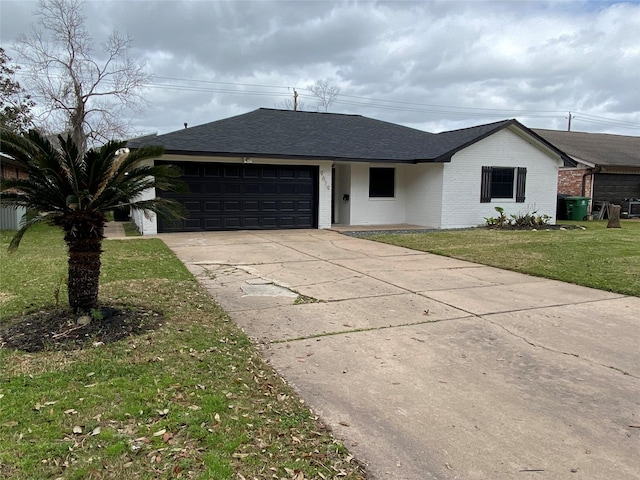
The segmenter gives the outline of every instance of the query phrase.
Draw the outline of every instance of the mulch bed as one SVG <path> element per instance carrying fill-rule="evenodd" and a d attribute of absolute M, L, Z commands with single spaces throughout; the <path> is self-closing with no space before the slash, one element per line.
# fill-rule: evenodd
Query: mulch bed
<path fill-rule="evenodd" d="M 483 227 L 492 230 L 521 230 L 530 231 L 535 230 L 539 231 L 552 230 L 567 230 L 584 229 L 586 228 L 579 225 L 571 225 L 553 224 L 548 225 L 543 225 L 532 227 L 533 226 L 515 225 L 509 225 L 500 227 L 496 226 L 491 226 Z"/>
<path fill-rule="evenodd" d="M 138 307 L 104 307 L 100 309 L 98 314 L 83 320 L 91 320 L 87 325 L 78 324 L 79 315 L 70 312 L 62 309 L 44 310 L 21 317 L 8 320 L 5 325 L 0 326 L 0 348 L 15 349 L 30 352 L 36 352 L 44 350 L 74 350 L 114 342 L 132 335 L 137 335 L 158 328 L 162 322 L 162 316 L 156 312 Z"/>
<path fill-rule="evenodd" d="M 527 226 L 506 225 L 501 227 L 495 226 L 485 226 L 456 229 L 452 229 L 448 231 L 463 230 L 486 229 L 493 230 L 516 230 L 521 231 L 530 230 L 528 231 L 535 230 L 541 231 L 548 230 L 563 230 L 584 229 L 584 227 L 576 225 L 550 224 L 535 227 Z M 341 232 L 345 235 L 355 237 L 364 237 L 391 234 L 408 234 L 431 233 L 440 233 L 448 230 L 446 229 L 405 229 L 397 230 L 378 230 L 356 231 L 347 231 Z"/>

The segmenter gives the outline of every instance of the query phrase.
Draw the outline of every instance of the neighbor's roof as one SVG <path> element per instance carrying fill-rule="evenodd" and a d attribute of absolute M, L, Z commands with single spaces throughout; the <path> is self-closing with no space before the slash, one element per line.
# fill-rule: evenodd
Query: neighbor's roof
<path fill-rule="evenodd" d="M 565 152 L 574 159 L 596 165 L 626 167 L 631 166 L 640 167 L 640 137 L 608 134 L 564 131 L 533 129 L 533 131 Z"/>
<path fill-rule="evenodd" d="M 235 156 L 275 158 L 322 159 L 329 160 L 415 163 L 422 162 L 446 162 L 459 150 L 501 129 L 515 125 L 535 137 L 534 133 L 514 120 L 509 120 L 453 131 L 435 134 L 357 115 L 352 115 L 268 109 L 261 108 L 252 112 L 154 137 L 130 140 L 129 146 L 133 148 L 145 144 L 162 145 L 166 154 L 178 154 L 212 156 Z M 561 155 L 552 145 L 546 145 Z M 538 138 L 544 145 L 548 142 Z"/>

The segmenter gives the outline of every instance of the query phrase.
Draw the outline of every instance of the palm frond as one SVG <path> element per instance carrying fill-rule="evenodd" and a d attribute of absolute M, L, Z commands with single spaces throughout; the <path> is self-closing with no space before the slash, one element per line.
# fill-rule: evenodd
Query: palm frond
<path fill-rule="evenodd" d="M 166 220 L 178 219 L 182 219 L 186 218 L 187 211 L 182 204 L 174 200 L 160 197 L 157 197 L 153 199 L 141 200 L 130 203 L 129 206 L 134 210 L 146 212 L 150 211 L 155 213 L 160 217 Z"/>
<path fill-rule="evenodd" d="M 37 215 L 24 222 L 21 226 L 12 239 L 9 245 L 9 252 L 15 252 L 19 246 L 20 243 L 26 231 L 33 226 L 40 223 L 49 223 L 49 219 L 47 219 L 43 216 Z"/>

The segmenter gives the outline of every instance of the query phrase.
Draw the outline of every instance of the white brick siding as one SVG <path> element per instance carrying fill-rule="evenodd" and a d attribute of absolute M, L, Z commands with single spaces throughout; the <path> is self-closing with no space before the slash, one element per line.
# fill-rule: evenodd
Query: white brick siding
<path fill-rule="evenodd" d="M 332 192 L 331 188 L 332 182 L 332 162 L 318 162 L 319 170 L 318 180 L 319 182 L 318 209 L 318 228 L 321 229 L 331 228 L 331 210 Z"/>
<path fill-rule="evenodd" d="M 350 221 L 350 225 L 379 225 L 399 223 L 404 223 L 406 216 L 406 202 L 407 194 L 405 186 L 405 176 L 402 171 L 402 166 L 387 164 L 356 163 L 351 165 Z M 369 169 L 371 167 L 395 167 L 395 198 L 369 198 Z"/>
<path fill-rule="evenodd" d="M 459 228 L 484 224 L 484 218 L 496 216 L 495 206 L 504 207 L 506 215 L 529 213 L 535 211 L 552 216 L 555 220 L 557 196 L 557 178 L 561 160 L 553 158 L 510 129 L 504 129 L 454 154 L 451 162 L 444 165 L 442 202 L 443 206 L 441 228 Z M 527 167 L 525 202 L 521 203 L 506 199 L 496 199 L 488 203 L 480 203 L 481 166 L 510 167 Z"/>
<path fill-rule="evenodd" d="M 405 183 L 407 194 L 407 204 L 405 222 L 410 224 L 428 226 L 439 228 L 441 223 L 442 181 L 443 164 L 440 163 L 436 164 L 428 164 L 408 165 L 403 167 L 403 171 L 405 178 Z"/>
<path fill-rule="evenodd" d="M 137 210 L 131 210 L 131 217 L 137 226 L 142 235 L 155 235 L 158 233 L 157 228 L 157 215 L 152 212 L 144 212 Z M 152 199 L 156 197 L 155 189 L 147 189 L 144 193 L 140 195 L 140 200 L 145 200 Z"/>

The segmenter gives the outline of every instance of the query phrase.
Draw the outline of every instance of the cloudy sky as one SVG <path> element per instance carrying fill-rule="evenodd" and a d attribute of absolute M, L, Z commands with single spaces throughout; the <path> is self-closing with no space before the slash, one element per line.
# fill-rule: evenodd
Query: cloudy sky
<path fill-rule="evenodd" d="M 322 79 L 341 89 L 329 112 L 357 114 L 435 132 L 514 118 L 532 128 L 567 129 L 569 111 L 573 115 L 572 130 L 640 135 L 640 1 L 449 1 L 433 2 L 399 1 L 256 1 L 100 0 L 85 4 L 86 23 L 97 45 L 114 29 L 133 36 L 135 56 L 154 77 L 144 92 L 149 106 L 132 120 L 138 132 L 164 133 L 182 128 L 184 121 L 193 126 L 261 108 L 284 108 L 296 89 L 303 110 L 317 111 L 317 103 L 307 87 Z M 19 33 L 28 33 L 36 2 L 0 0 L 1 45 L 15 58 L 10 45 Z"/>

